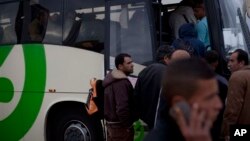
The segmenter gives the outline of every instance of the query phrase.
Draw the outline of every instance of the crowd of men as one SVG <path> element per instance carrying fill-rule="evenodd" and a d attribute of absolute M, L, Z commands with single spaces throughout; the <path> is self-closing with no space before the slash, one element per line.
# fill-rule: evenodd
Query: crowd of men
<path fill-rule="evenodd" d="M 209 141 L 229 140 L 229 129 L 232 124 L 250 124 L 250 113 L 247 109 L 249 96 L 248 96 L 250 85 L 250 75 L 248 63 L 248 54 L 244 51 L 240 49 L 235 50 L 231 55 L 228 63 L 228 67 L 232 73 L 228 83 L 225 78 L 214 72 L 218 64 L 218 53 L 215 51 L 207 51 L 204 58 L 193 57 L 184 49 L 175 49 L 171 46 L 166 45 L 159 48 L 157 54 L 157 58 L 158 62 L 152 64 L 146 67 L 139 75 L 134 89 L 128 78 L 129 74 L 133 73 L 133 62 L 132 58 L 129 54 L 123 53 L 116 56 L 115 61 L 116 68 L 105 77 L 103 84 L 105 88 L 104 95 L 104 117 L 106 121 L 107 131 L 107 141 L 132 141 L 134 137 L 134 132 L 133 123 L 139 119 L 143 120 L 148 126 L 150 131 L 144 139 L 146 141 L 156 140 L 158 141 L 171 140 L 176 141 L 183 140 L 198 141 L 202 140 Z"/>
<path fill-rule="evenodd" d="M 115 57 L 115 69 L 110 72 L 105 78 L 103 82 L 104 89 L 104 117 L 106 121 L 107 133 L 107 141 L 134 141 L 134 132 L 133 123 L 139 119 L 145 122 L 149 128 L 149 132 L 143 141 L 202 141 L 226 141 L 230 140 L 230 125 L 239 124 L 250 124 L 250 113 L 248 107 L 250 100 L 250 73 L 248 63 L 248 53 L 241 49 L 237 49 L 232 53 L 228 62 L 228 67 L 231 72 L 229 81 L 215 71 L 219 63 L 219 55 L 215 50 L 211 50 L 204 4 L 203 0 L 182 0 L 177 8 L 173 11 L 169 17 L 169 25 L 172 29 L 174 39 L 171 45 L 163 45 L 158 48 L 156 58 L 156 62 L 148 66 L 139 73 L 135 87 L 134 89 L 128 77 L 133 71 L 133 57 L 123 52 Z"/>

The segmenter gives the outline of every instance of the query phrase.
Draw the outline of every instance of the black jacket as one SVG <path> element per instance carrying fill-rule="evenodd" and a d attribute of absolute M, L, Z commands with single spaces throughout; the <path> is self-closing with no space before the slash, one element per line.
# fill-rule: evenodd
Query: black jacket
<path fill-rule="evenodd" d="M 157 120 L 155 128 L 150 132 L 144 140 L 145 141 L 152 141 L 150 140 L 159 141 L 180 141 L 184 140 L 184 139 L 180 131 L 179 130 L 177 125 L 174 120 L 169 115 L 169 110 L 166 101 L 162 95 L 161 96 L 160 102 L 159 104 L 159 108 L 157 114 Z M 216 121 L 214 122 L 213 127 L 211 130 L 211 134 L 212 138 L 213 141 L 220 141 L 220 133 L 223 117 L 224 107 L 220 112 L 218 116 Z M 221 77 L 222 76 L 217 76 L 218 83 L 219 89 L 219 94 L 220 98 L 224 104 L 226 96 L 227 90 L 227 80 Z"/>
<path fill-rule="evenodd" d="M 185 141 L 185 140 L 179 128 L 174 119 L 167 115 L 164 121 L 162 121 L 161 126 L 158 126 L 154 128 L 154 129 L 150 131 L 144 139 L 143 141 Z"/>
<path fill-rule="evenodd" d="M 153 128 L 154 124 L 155 115 L 159 96 L 160 91 L 161 87 L 161 83 L 163 75 L 164 70 L 166 69 L 166 65 L 165 65 L 161 63 L 154 63 L 147 67 L 141 72 L 139 73 L 137 83 L 136 81 L 135 91 L 136 107 L 139 114 L 139 118 L 143 120 L 147 124 L 150 129 Z"/>

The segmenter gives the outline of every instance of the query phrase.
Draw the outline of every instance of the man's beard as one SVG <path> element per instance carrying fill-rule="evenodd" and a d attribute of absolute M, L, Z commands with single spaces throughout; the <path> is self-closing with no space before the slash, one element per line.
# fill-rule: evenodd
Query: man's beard
<path fill-rule="evenodd" d="M 127 71 L 125 72 L 124 72 L 127 77 L 129 75 L 134 72 L 132 71 Z"/>

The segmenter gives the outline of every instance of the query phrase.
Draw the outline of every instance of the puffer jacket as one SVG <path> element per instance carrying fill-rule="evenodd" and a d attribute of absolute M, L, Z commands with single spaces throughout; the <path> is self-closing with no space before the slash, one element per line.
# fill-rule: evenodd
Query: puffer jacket
<path fill-rule="evenodd" d="M 109 122 L 115 123 L 119 126 L 124 127 L 131 127 L 133 123 L 137 118 L 134 106 L 133 87 L 127 77 L 122 71 L 118 70 L 114 70 L 106 76 L 103 82 L 103 86 L 105 87 L 104 94 L 104 118 Z"/>

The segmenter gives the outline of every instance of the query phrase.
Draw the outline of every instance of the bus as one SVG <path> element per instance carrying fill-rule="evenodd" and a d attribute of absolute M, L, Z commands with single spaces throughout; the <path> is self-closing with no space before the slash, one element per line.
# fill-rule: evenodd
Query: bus
<path fill-rule="evenodd" d="M 114 68 L 114 58 L 117 54 L 125 52 L 131 55 L 135 64 L 135 70 L 131 77 L 136 78 L 139 72 L 146 66 L 155 61 L 155 55 L 158 47 L 165 44 L 169 44 L 168 31 L 164 28 L 168 23 L 165 15 L 169 13 L 177 7 L 180 0 L 59 0 L 0 0 L 0 141 L 9 141 L 24 140 L 22 141 L 45 140 L 51 141 L 60 140 L 70 140 L 99 141 L 104 140 L 104 129 L 100 120 L 94 116 L 88 115 L 85 109 L 85 105 L 90 87 L 89 80 L 94 77 L 99 79 L 103 79 L 108 71 Z M 230 75 L 226 64 L 229 54 L 234 50 L 238 48 L 244 49 L 249 53 L 250 42 L 248 17 L 247 0 L 204 0 L 205 2 L 211 46 L 211 48 L 217 51 L 220 55 L 220 64 L 218 72 L 226 77 Z M 134 78 L 130 80 L 134 83 Z"/>

